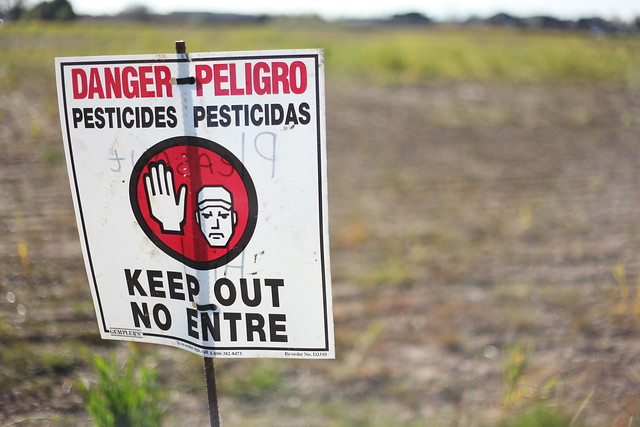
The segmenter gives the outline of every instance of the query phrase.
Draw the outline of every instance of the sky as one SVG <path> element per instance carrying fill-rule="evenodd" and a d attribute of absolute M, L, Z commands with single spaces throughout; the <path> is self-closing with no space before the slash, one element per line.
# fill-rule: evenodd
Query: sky
<path fill-rule="evenodd" d="M 541 15 L 549 15 L 565 19 L 598 16 L 609 19 L 616 18 L 631 20 L 640 15 L 640 0 L 451 0 L 447 1 L 431 0 L 383 0 L 365 1 L 325 0 L 314 2 L 295 0 L 245 0 L 226 2 L 216 2 L 209 0 L 111 0 L 107 1 L 85 0 L 70 0 L 75 12 L 79 14 L 97 15 L 102 14 L 115 14 L 133 5 L 144 5 L 152 12 L 161 13 L 187 11 L 250 14 L 278 14 L 295 15 L 311 13 L 320 15 L 326 19 L 347 18 L 387 17 L 398 13 L 419 12 L 431 18 L 440 20 L 453 18 L 462 19 L 472 16 L 487 17 L 499 12 L 504 12 L 523 17 Z"/>

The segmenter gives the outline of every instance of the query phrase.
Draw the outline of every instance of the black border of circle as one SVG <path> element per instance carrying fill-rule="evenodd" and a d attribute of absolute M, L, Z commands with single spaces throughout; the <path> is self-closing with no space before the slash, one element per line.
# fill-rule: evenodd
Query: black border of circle
<path fill-rule="evenodd" d="M 226 265 L 242 253 L 254 233 L 257 221 L 258 211 L 257 196 L 255 186 L 248 172 L 240 160 L 226 148 L 212 141 L 200 137 L 187 135 L 168 138 L 154 145 L 144 152 L 134 166 L 130 180 L 129 195 L 133 212 L 139 225 L 150 240 L 166 254 L 190 267 L 200 270 L 211 270 Z M 219 155 L 229 162 L 234 169 L 239 173 L 247 193 L 249 208 L 246 228 L 235 246 L 222 256 L 208 261 L 200 261 L 189 258 L 168 246 L 153 232 L 141 212 L 137 192 L 139 179 L 143 169 L 152 158 L 163 151 L 178 146 L 195 146 L 209 150 Z"/>

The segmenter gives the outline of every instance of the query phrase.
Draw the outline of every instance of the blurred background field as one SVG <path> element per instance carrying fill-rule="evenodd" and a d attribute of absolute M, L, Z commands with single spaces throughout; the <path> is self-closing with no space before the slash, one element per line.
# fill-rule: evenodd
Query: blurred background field
<path fill-rule="evenodd" d="M 50 71 L 51 56 L 98 55 L 151 52 L 156 53 L 173 52 L 173 41 L 184 39 L 192 52 L 320 47 L 325 49 L 328 70 L 331 74 L 351 77 L 362 83 L 389 85 L 418 85 L 446 81 L 463 81 L 517 83 L 605 83 L 640 88 L 639 65 L 640 39 L 637 34 L 597 35 L 592 32 L 534 31 L 483 28 L 447 28 L 411 30 L 395 27 L 381 29 L 377 27 L 347 30 L 343 26 L 310 22 L 252 26 L 160 26 L 156 24 L 122 23 L 113 24 L 85 23 L 44 24 L 40 21 L 3 27 L 3 49 L 2 86 L 12 88 L 27 72 L 44 79 Z"/>
<path fill-rule="evenodd" d="M 351 426 L 636 425 L 640 417 L 640 47 L 639 35 L 484 28 L 353 28 L 310 21 L 287 20 L 269 25 L 219 26 L 92 22 L 45 24 L 41 22 L 5 23 L 0 29 L 0 379 L 0 425 L 74 425 L 91 423 L 81 383 L 96 385 L 97 375 L 92 355 L 128 359 L 157 372 L 168 425 L 207 425 L 208 419 L 201 358 L 181 350 L 156 346 L 133 346 L 100 340 L 80 250 L 64 159 L 58 115 L 53 60 L 57 56 L 171 53 L 176 40 L 186 40 L 189 52 L 324 47 L 326 56 L 330 231 L 337 354 L 336 361 L 216 360 L 221 414 L 225 425 Z"/>

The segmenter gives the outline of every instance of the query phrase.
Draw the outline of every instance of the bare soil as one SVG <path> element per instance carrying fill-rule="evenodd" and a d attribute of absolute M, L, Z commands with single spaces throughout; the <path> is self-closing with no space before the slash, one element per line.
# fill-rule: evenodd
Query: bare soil
<path fill-rule="evenodd" d="M 541 401 L 587 425 L 626 425 L 640 416 L 640 305 L 635 297 L 640 267 L 640 101 L 637 95 L 616 87 L 447 83 L 408 88 L 365 87 L 339 80 L 328 82 L 327 103 L 331 256 L 338 358 L 334 361 L 216 360 L 223 425 L 494 425 Z M 91 423 L 77 381 L 94 379 L 89 354 L 128 354 L 127 344 L 101 341 L 85 276 L 62 149 L 55 94 L 36 90 L 0 93 L 0 425 L 71 425 Z M 155 346 L 138 348 L 159 372 L 161 385 L 167 389 L 168 424 L 207 425 L 208 417 L 200 358 L 180 350 Z M 528 363 L 509 401 L 503 368 L 514 346 L 529 349 Z M 256 377 L 259 373 L 275 375 L 278 380 L 261 384 Z"/>

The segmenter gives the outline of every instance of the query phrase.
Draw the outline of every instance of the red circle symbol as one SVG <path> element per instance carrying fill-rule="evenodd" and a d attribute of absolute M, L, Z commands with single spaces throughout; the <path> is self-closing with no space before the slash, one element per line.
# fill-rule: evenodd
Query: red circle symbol
<path fill-rule="evenodd" d="M 244 166 L 230 151 L 218 144 L 199 137 L 181 136 L 162 141 L 145 152 L 134 166 L 130 184 L 130 199 L 133 211 L 141 227 L 150 239 L 164 252 L 190 266 L 201 270 L 214 268 L 227 264 L 244 250 L 254 231 L 257 218 L 257 199 L 254 184 Z"/>

